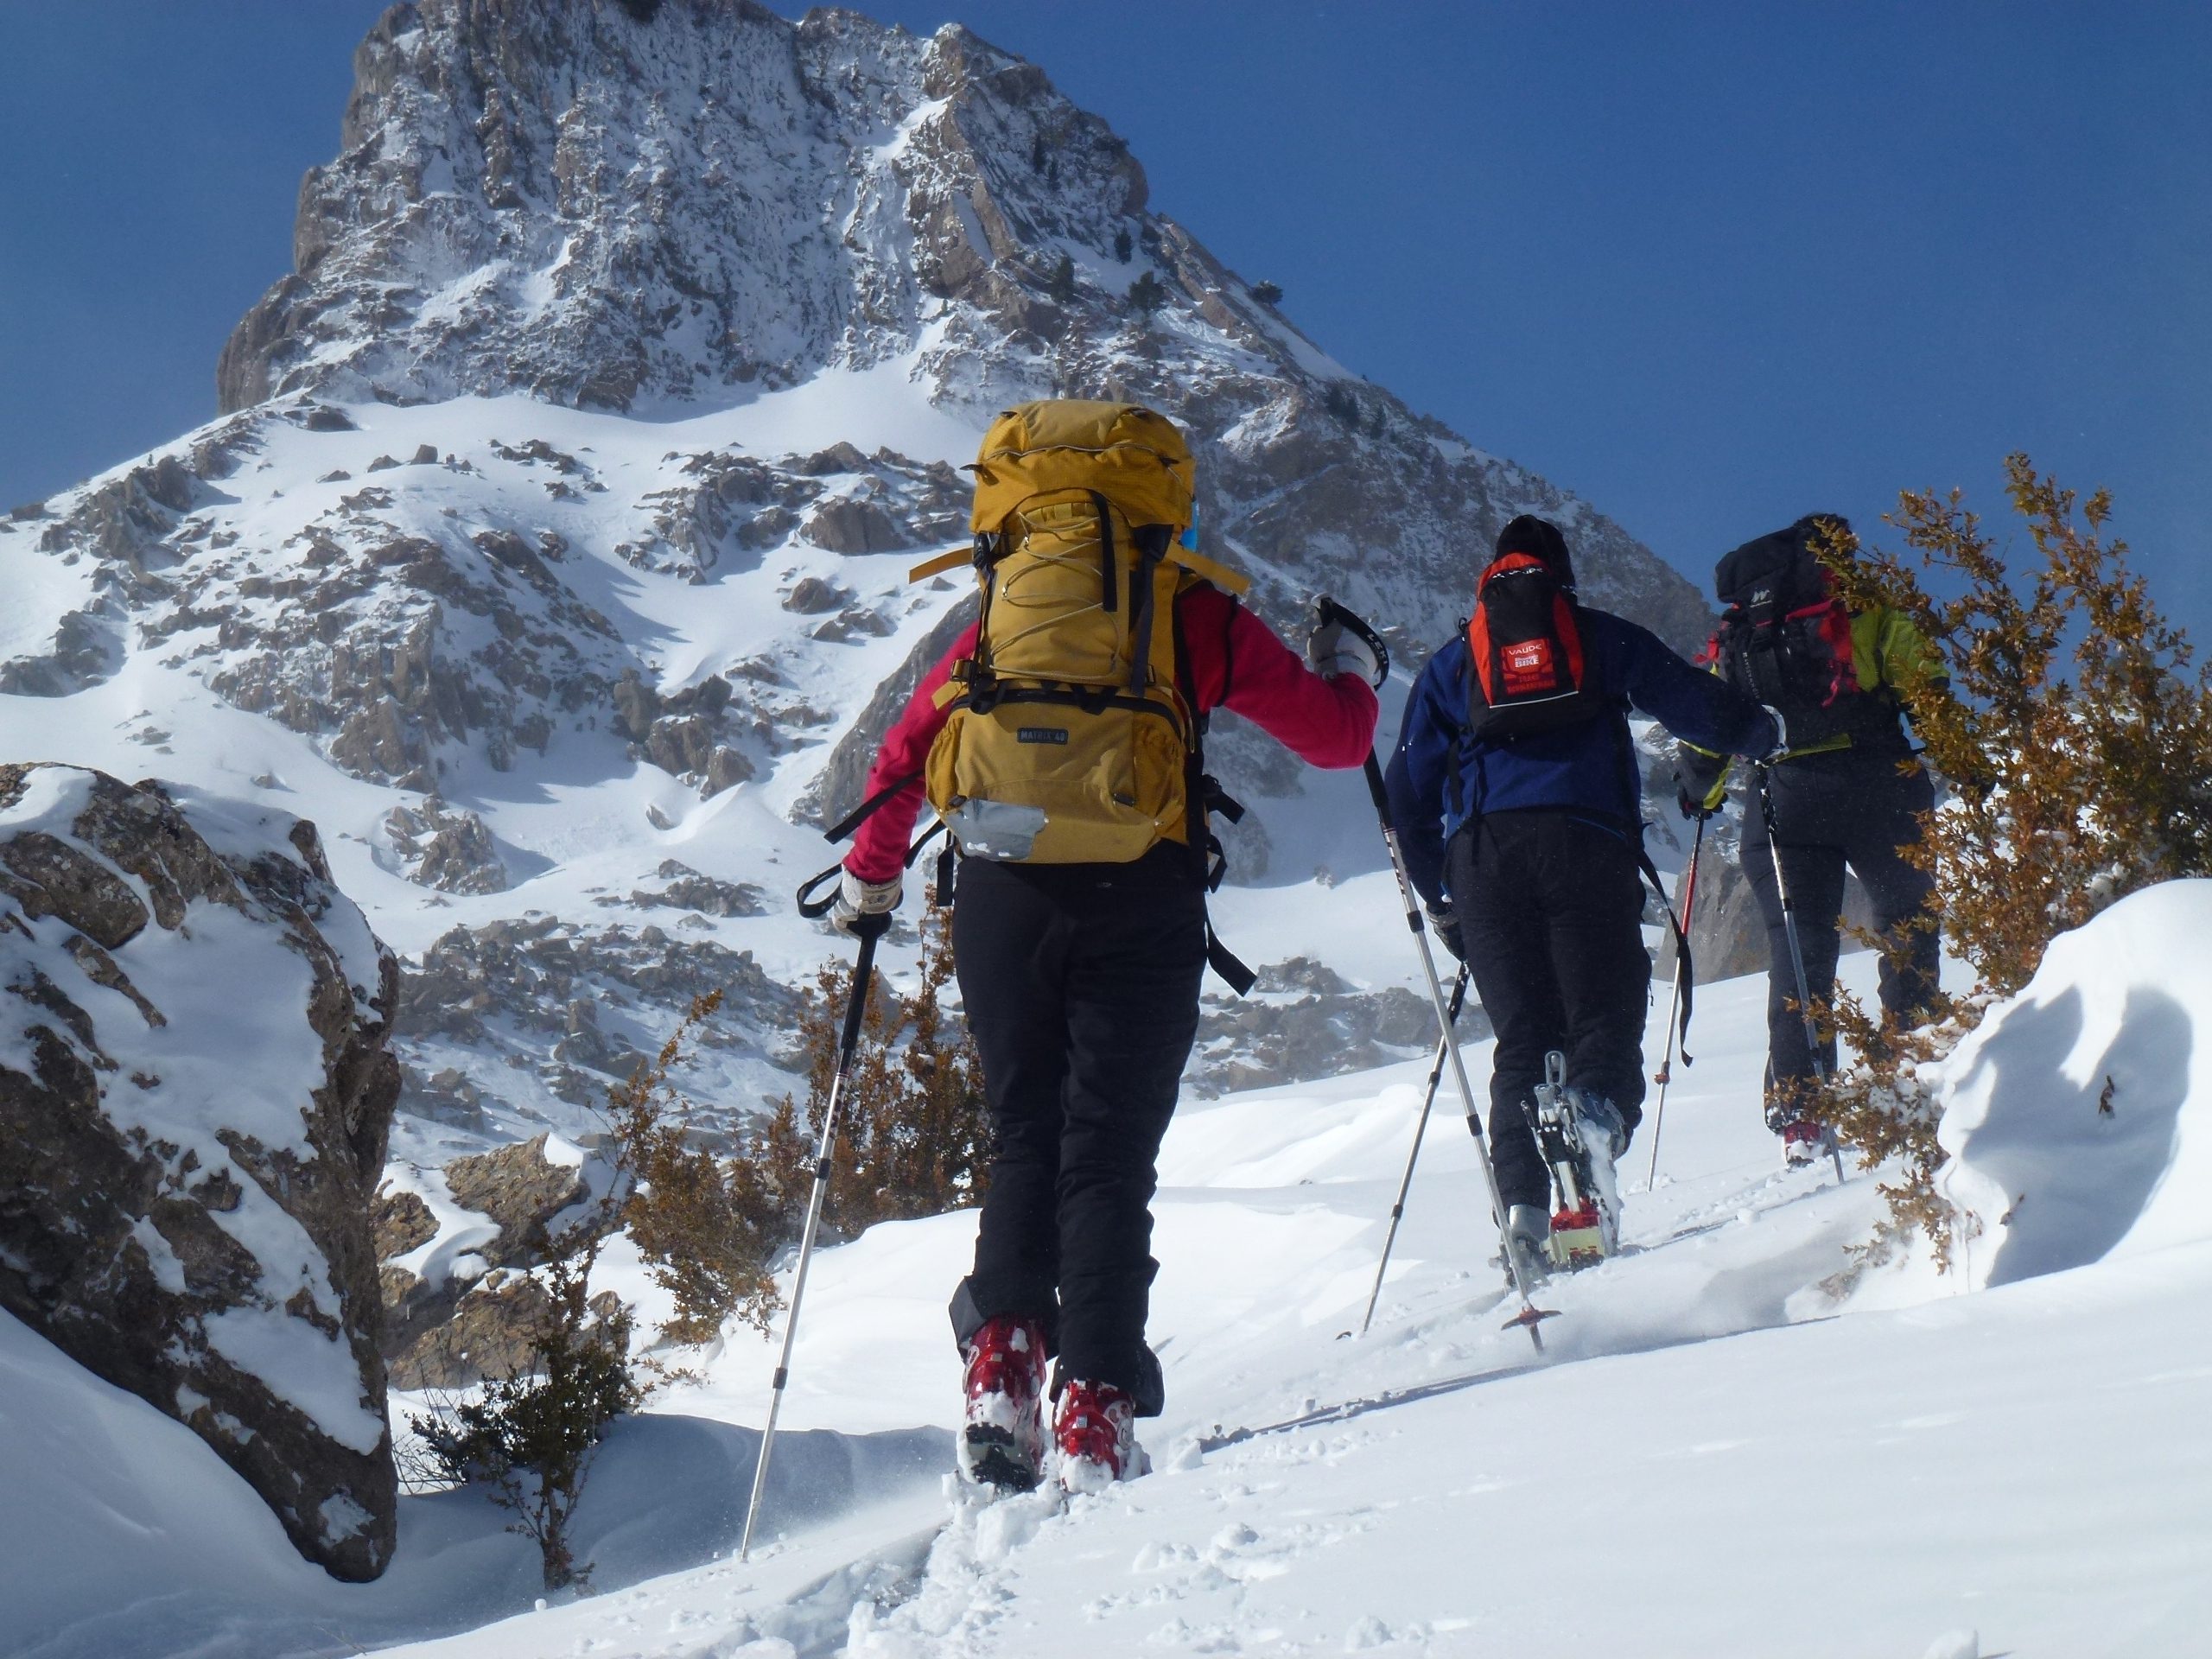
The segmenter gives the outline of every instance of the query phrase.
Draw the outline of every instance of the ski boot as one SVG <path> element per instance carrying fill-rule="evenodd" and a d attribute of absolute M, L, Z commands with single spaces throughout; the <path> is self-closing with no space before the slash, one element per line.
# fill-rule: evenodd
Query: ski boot
<path fill-rule="evenodd" d="M 1810 1115 L 1799 1090 L 1770 1084 L 1764 1105 L 1764 1116 L 1768 1128 L 1781 1138 L 1786 1168 L 1803 1167 L 1837 1154 L 1837 1143 L 1833 1130 Z"/>
<path fill-rule="evenodd" d="M 985 1322 L 963 1347 L 966 1361 L 964 1423 L 958 1452 L 960 1471 L 969 1481 L 1009 1491 L 1029 1491 L 1042 1479 L 1045 1448 L 1042 1403 L 1046 1371 L 1043 1331 L 1038 1321 L 1001 1316 Z"/>
<path fill-rule="evenodd" d="M 1100 1493 L 1117 1481 L 1136 1478 L 1149 1471 L 1149 1459 L 1135 1438 L 1135 1402 L 1128 1393 L 1112 1385 L 1077 1380 L 1064 1383 L 1058 1396 L 1053 1429 L 1059 1484 L 1069 1493 Z"/>
<path fill-rule="evenodd" d="M 1546 1082 L 1535 1090 L 1535 1104 L 1525 1108 L 1541 1154 L 1553 1177 L 1554 1206 L 1549 1230 L 1548 1254 L 1553 1265 L 1572 1272 L 1613 1255 L 1618 1249 L 1619 1205 L 1614 1178 L 1614 1161 L 1625 1148 L 1629 1135 L 1618 1112 L 1610 1101 L 1564 1082 L 1565 1055 L 1554 1050 L 1546 1058 Z"/>
<path fill-rule="evenodd" d="M 1504 1247 L 1512 1252 L 1510 1262 L 1501 1261 L 1499 1265 L 1505 1269 L 1510 1285 L 1515 1282 L 1514 1267 L 1518 1267 L 1518 1287 L 1532 1290 L 1549 1278 L 1551 1262 L 1549 1254 L 1552 1221 L 1542 1205 L 1516 1205 L 1509 1206 Z"/>
<path fill-rule="evenodd" d="M 1815 1164 L 1830 1157 L 1837 1147 L 1833 1130 L 1827 1126 L 1809 1119 L 1799 1119 L 1783 1126 L 1780 1131 L 1786 1167 L 1796 1168 Z"/>

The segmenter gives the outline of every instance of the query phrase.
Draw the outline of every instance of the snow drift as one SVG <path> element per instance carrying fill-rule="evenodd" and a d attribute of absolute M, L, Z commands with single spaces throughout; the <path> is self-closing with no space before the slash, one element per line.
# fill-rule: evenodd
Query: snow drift
<path fill-rule="evenodd" d="M 1993 1012 L 1943 1065 L 1941 1142 L 1950 1156 L 1936 1181 L 1963 1221 L 1958 1272 L 1973 1289 L 2212 1237 L 2212 879 L 2164 883 L 2135 893 L 2052 944 L 2031 982 Z"/>
<path fill-rule="evenodd" d="M 0 1601 L 6 1620 L 0 1651 L 43 1659 L 273 1659 L 273 1656 L 335 1655 L 493 1621 L 527 1609 L 542 1592 L 537 1552 L 478 1491 L 402 1500 L 397 1560 L 377 1584 L 343 1585 L 298 1559 L 270 1510 L 193 1433 L 143 1402 L 96 1379 L 6 1313 L 0 1313 Z M 692 1417 L 657 1414 L 620 1423 L 604 1445 L 573 1533 L 602 1591 L 705 1563 L 734 1548 L 757 1449 L 758 1431 Z M 951 1452 L 947 1432 L 925 1428 L 854 1435 L 810 1430 L 779 1440 L 766 1506 L 775 1525 L 814 1526 L 925 1484 L 931 1489 Z"/>

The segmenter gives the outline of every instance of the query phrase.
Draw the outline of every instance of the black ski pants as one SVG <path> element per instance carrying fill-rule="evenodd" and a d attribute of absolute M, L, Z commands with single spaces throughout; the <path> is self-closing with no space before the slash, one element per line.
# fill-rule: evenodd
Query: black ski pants
<path fill-rule="evenodd" d="M 1180 1076 L 1194 1039 L 1206 950 L 1205 893 L 1187 850 L 1166 843 L 1130 865 L 1020 866 L 966 859 L 959 872 L 954 917 L 955 954 L 966 1018 L 979 1050 L 996 1145 L 972 1269 L 950 1308 L 957 1338 L 963 1341 L 986 1319 L 1006 1314 L 1040 1320 L 1065 1376 L 1116 1385 L 1133 1394 L 1143 1415 L 1160 1410 L 1160 1368 L 1144 1341 L 1149 1288 L 1158 1267 L 1150 1253 L 1156 1154 L 1177 1103 Z"/>
<path fill-rule="evenodd" d="M 1552 1049 L 1565 1052 L 1567 1080 L 1611 1100 L 1631 1130 L 1639 1122 L 1644 1090 L 1642 1049 L 1651 969 L 1640 927 L 1643 905 L 1638 843 L 1627 835 L 1561 809 L 1531 809 L 1488 814 L 1468 821 L 1446 846 L 1446 877 L 1476 991 L 1497 1032 L 1491 1084 L 1490 1147 L 1503 1202 L 1548 1207 L 1549 1178 L 1524 1114 Z"/>
<path fill-rule="evenodd" d="M 1936 988 L 1941 941 L 1936 929 L 1903 926 L 1931 912 L 1933 875 L 1906 862 L 1900 850 L 1922 837 L 1917 815 L 1933 807 L 1933 784 L 1923 768 L 1902 772 L 1899 751 L 1805 756 L 1779 764 L 1767 772 L 1776 819 L 1771 842 L 1755 787 L 1745 817 L 1742 864 L 1765 920 L 1770 957 L 1768 1012 L 1770 1099 L 1812 1078 L 1815 1072 L 1801 1012 L 1791 1006 L 1799 994 L 1774 866 L 1776 847 L 1795 913 L 1809 994 L 1818 1001 L 1831 995 L 1836 970 L 1847 864 L 1868 894 L 1876 933 L 1904 944 L 1902 953 L 1885 953 L 1879 972 L 1881 1007 L 1901 1023 L 1914 1023 L 1923 1014 Z M 1833 1070 L 1836 1049 L 1832 1037 L 1824 1043 L 1823 1063 Z"/>

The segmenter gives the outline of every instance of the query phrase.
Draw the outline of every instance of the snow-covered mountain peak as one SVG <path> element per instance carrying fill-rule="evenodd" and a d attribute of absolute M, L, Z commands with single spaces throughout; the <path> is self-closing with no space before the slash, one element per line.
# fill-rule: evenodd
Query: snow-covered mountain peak
<path fill-rule="evenodd" d="M 826 373 L 900 364 L 931 403 L 976 429 L 1004 404 L 1033 396 L 1106 395 L 1146 401 L 1185 422 L 1199 441 L 1203 504 L 1224 549 L 1253 568 L 1278 615 L 1318 588 L 1376 611 L 1426 648 L 1463 608 L 1471 559 L 1514 511 L 1541 511 L 1568 526 L 1592 601 L 1632 612 L 1680 644 L 1697 634 L 1705 613 L 1696 592 L 1610 521 L 1523 469 L 1493 458 L 1340 367 L 1174 221 L 1148 211 L 1144 170 L 1109 124 L 1062 97 L 1042 71 L 951 25 L 925 41 L 847 10 L 816 10 L 796 24 L 737 0 L 531 6 L 517 0 L 424 0 L 389 11 L 360 48 L 341 156 L 307 177 L 296 233 L 296 267 L 243 321 L 225 349 L 218 380 L 226 410 L 287 394 L 402 404 L 506 393 L 662 421 L 744 404 Z"/>
<path fill-rule="evenodd" d="M 410 402 L 518 390 L 555 401 L 639 413 L 721 402 L 912 352 L 950 302 L 978 311 L 1003 332 L 1055 332 L 1042 315 L 1063 251 L 1081 248 L 1091 267 L 1116 263 L 1116 238 L 1143 230 L 1143 171 L 1104 123 L 1067 103 L 1039 72 L 953 24 L 925 41 L 845 10 L 815 11 L 798 23 L 730 0 L 550 7 L 499 0 L 431 0 L 389 11 L 360 48 L 340 157 L 308 175 L 296 231 L 296 269 L 244 321 L 226 351 L 219 389 L 226 409 L 289 391 Z"/>

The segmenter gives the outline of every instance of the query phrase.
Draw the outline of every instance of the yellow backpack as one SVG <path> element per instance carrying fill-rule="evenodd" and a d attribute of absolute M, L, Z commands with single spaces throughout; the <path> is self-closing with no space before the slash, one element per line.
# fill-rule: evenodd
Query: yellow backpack
<path fill-rule="evenodd" d="M 1179 679 L 1173 601 L 1184 587 L 1201 580 L 1241 593 L 1246 582 L 1192 551 L 1194 459 L 1174 423 L 1143 406 L 1076 399 L 1022 404 L 994 420 L 975 464 L 974 544 L 917 567 L 917 581 L 973 559 L 982 594 L 977 642 L 938 695 L 950 714 L 925 769 L 927 797 L 965 854 L 1009 862 L 1130 862 L 1163 840 L 1204 846 L 1204 798 L 1197 763 L 1199 723 Z"/>

